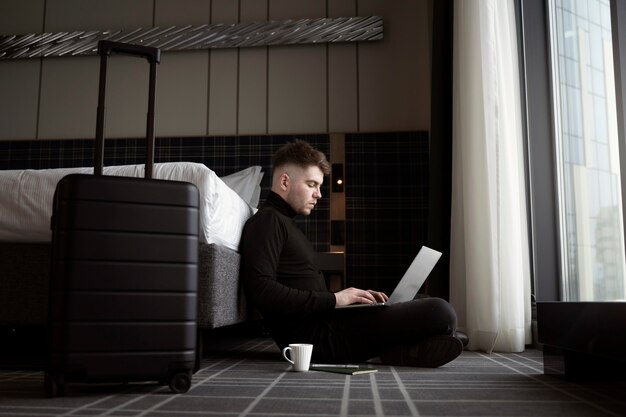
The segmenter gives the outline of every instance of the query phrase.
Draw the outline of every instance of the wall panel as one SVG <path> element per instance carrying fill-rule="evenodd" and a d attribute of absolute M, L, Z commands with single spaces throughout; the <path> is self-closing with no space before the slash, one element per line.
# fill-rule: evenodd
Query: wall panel
<path fill-rule="evenodd" d="M 300 45 L 296 46 L 281 46 L 271 47 L 269 51 L 269 84 L 268 127 L 269 133 L 281 134 L 286 133 L 301 133 L 305 132 L 318 133 L 325 132 L 327 124 L 326 103 L 326 45 Z"/>
<path fill-rule="evenodd" d="M 400 1 L 360 0 L 358 13 L 362 15 L 382 15 L 386 21 L 385 26 L 384 40 L 377 42 L 363 42 L 359 44 L 359 131 L 400 131 L 413 129 L 424 130 L 430 126 L 430 68 L 428 18 L 428 6 L 426 1 Z"/>
<path fill-rule="evenodd" d="M 268 47 L 260 47 L 258 48 L 246 48 L 240 50 L 239 94 L 238 103 L 238 134 L 262 134 L 267 133 L 267 85 L 267 71 Z"/>
<path fill-rule="evenodd" d="M 238 102 L 238 134 L 263 134 L 268 132 L 267 123 L 267 79 L 268 47 L 259 47 L 255 48 L 240 48 L 239 53 L 239 79 Z M 268 13 L 268 0 L 250 0 L 241 3 L 240 14 L 240 19 L 242 23 L 266 21 Z"/>
<path fill-rule="evenodd" d="M 212 49 L 210 53 L 209 96 L 208 131 L 209 135 L 220 135 L 233 134 L 237 132 L 237 110 L 239 58 L 237 49 Z M 239 17 L 239 3 L 228 0 L 212 0 L 212 23 L 238 23 Z"/>
<path fill-rule="evenodd" d="M 430 70 L 428 16 L 428 0 L 332 0 L 183 0 L 174 2 L 169 0 L 34 0 L 27 2 L 8 0 L 0 2 L 0 31 L 31 33 L 49 31 L 144 27 L 211 23 L 228 23 L 377 14 L 384 17 L 384 41 L 323 45 L 301 45 L 186 52 L 164 52 L 157 85 L 157 135 L 215 135 L 423 130 L 430 126 Z M 66 138 L 91 137 L 95 129 L 98 64 L 93 57 L 45 58 L 40 65 L 34 60 L 17 62 L 0 61 L 1 82 L 5 92 L 0 99 L 0 140 L 20 138 Z M 142 89 L 147 82 L 147 73 L 139 63 L 117 58 L 111 61 L 111 78 L 107 128 L 111 137 L 143 137 L 146 99 Z M 37 71 L 41 65 L 41 88 Z M 39 127 L 31 121 L 38 116 Z"/>
<path fill-rule="evenodd" d="M 0 138 L 15 139 L 31 139 L 36 137 L 39 93 L 40 60 L 29 60 L 27 61 L 0 62 L 0 125 Z M 44 0 L 34 0 L 26 2 L 22 0 L 3 0 L 0 4 L 0 34 L 5 35 L 37 33 L 43 31 L 44 17 Z"/>
<path fill-rule="evenodd" d="M 357 49 L 356 45 L 350 44 L 328 45 L 328 128 L 329 132 L 356 132 L 358 129 L 358 104 Z"/>
<path fill-rule="evenodd" d="M 7 35 L 38 33 L 43 30 L 44 8 L 45 0 L 31 0 L 27 1 L 21 0 L 2 0 L 0 3 L 0 34 Z"/>
<path fill-rule="evenodd" d="M 297 45 L 299 46 L 277 46 L 269 48 L 269 66 L 268 133 L 282 133 L 325 132 L 327 124 L 326 109 L 326 46 Z M 279 20 L 326 17 L 326 0 L 270 0 L 269 20 Z"/>
<path fill-rule="evenodd" d="M 204 0 L 155 0 L 155 9 L 154 14 L 156 26 L 175 26 L 198 25 L 210 23 L 211 19 L 211 2 Z"/>
<path fill-rule="evenodd" d="M 327 2 L 327 13 L 328 17 L 334 17 L 357 16 L 357 1 L 353 0 L 335 0 Z"/>
<path fill-rule="evenodd" d="M 328 45 L 328 125 L 329 132 L 356 132 L 358 128 L 358 94 L 357 45 L 353 43 Z M 352 0 L 339 0 L 328 3 L 328 17 L 344 17 L 357 15 L 356 7 L 357 3 Z"/>
<path fill-rule="evenodd" d="M 39 122 L 39 139 L 71 138 L 87 138 L 94 137 L 96 116 L 99 62 L 97 57 L 84 57 L 78 58 L 66 58 L 44 59 L 42 69 Z"/>
<path fill-rule="evenodd" d="M 163 53 L 161 63 L 158 69 L 156 103 L 156 136 L 196 136 L 205 134 L 207 125 L 208 57 L 208 51 L 177 52 Z"/>
<path fill-rule="evenodd" d="M 150 27 L 153 22 L 153 0 L 135 0 L 131 1 L 123 0 L 47 0 L 45 29 L 46 32 L 100 29 L 125 29 L 138 27 Z"/>
<path fill-rule="evenodd" d="M 297 46 L 280 46 L 270 47 L 269 53 L 268 96 L 268 133 L 282 133 L 325 132 L 327 120 L 326 115 L 326 48 L 321 46 L 299 45 Z M 269 20 L 303 19 L 307 18 L 326 17 L 326 2 L 322 0 L 309 1 L 305 0 L 270 0 Z"/>
<path fill-rule="evenodd" d="M 267 20 L 268 12 L 268 0 L 247 0 L 240 3 L 240 22 L 245 23 L 263 21 Z"/>
<path fill-rule="evenodd" d="M 97 104 L 97 91 L 99 67 L 97 57 L 81 57 L 79 58 L 52 58 L 44 60 L 42 79 L 40 122 L 40 138 L 93 137 L 95 130 L 95 119 Z M 46 5 L 46 15 L 45 30 L 48 32 L 99 29 L 118 29 L 153 26 L 153 0 L 140 0 L 129 2 L 122 0 L 84 0 L 79 2 L 70 0 L 47 0 Z M 147 66 L 127 57 L 116 57 L 110 61 L 107 100 L 106 132 L 108 137 L 135 136 L 145 135 L 145 118 L 147 102 Z"/>
<path fill-rule="evenodd" d="M 183 52 L 164 52 L 158 69 L 156 103 L 156 136 L 178 135 L 187 136 L 193 136 L 206 134 L 208 115 L 208 105 L 207 100 L 209 71 L 208 67 L 209 50 Z M 199 25 L 211 23 L 211 2 L 204 0 L 155 0 L 155 26 L 176 26 Z"/>
<path fill-rule="evenodd" d="M 307 18 L 321 18 L 326 17 L 326 0 L 269 0 L 269 6 L 270 20 L 304 19 Z"/>
<path fill-rule="evenodd" d="M 209 101 L 209 122 L 208 131 L 210 135 L 226 135 L 235 133 L 237 126 L 237 85 L 238 79 L 237 75 L 239 63 L 238 52 L 233 49 L 215 49 L 210 51 L 210 83 L 209 92 L 210 96 Z"/>
<path fill-rule="evenodd" d="M 20 61 L 5 62 L 0 65 L 0 117 L 0 128 L 4 137 L 11 139 L 32 139 L 36 137 L 37 129 L 37 108 L 39 97 L 39 88 L 40 60 L 24 60 Z"/>
<path fill-rule="evenodd" d="M 147 60 L 123 55 L 114 55 L 109 61 L 107 75 L 106 130 L 106 137 L 144 137 L 146 133 L 146 118 L 148 106 L 149 66 Z M 92 107 L 92 112 L 96 113 L 97 104 Z"/>

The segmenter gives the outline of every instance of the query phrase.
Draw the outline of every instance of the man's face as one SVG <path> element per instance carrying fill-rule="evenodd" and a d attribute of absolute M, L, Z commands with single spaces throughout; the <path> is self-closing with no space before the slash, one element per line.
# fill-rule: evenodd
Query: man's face
<path fill-rule="evenodd" d="M 286 193 L 284 198 L 296 213 L 304 215 L 309 215 L 315 206 L 317 202 L 322 196 L 320 188 L 323 182 L 324 175 L 318 166 L 310 166 L 305 169 L 295 166 L 289 166 L 286 171 L 288 177 L 284 184 Z"/>

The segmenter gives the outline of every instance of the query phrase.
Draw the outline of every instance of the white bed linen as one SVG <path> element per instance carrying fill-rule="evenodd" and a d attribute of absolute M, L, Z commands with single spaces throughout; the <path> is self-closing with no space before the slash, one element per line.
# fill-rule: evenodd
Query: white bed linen
<path fill-rule="evenodd" d="M 260 184 L 264 174 L 261 166 L 252 166 L 250 167 L 239 171 L 229 175 L 220 177 L 230 188 L 237 192 L 238 195 L 252 207 L 258 207 L 261 189 Z"/>
<path fill-rule="evenodd" d="M 54 191 L 59 180 L 70 173 L 93 173 L 93 168 L 62 168 L 42 170 L 18 170 L 0 171 L 0 241 L 21 242 L 51 242 L 50 221 Z M 237 250 L 243 226 L 247 220 L 256 210 L 251 207 L 234 191 L 229 187 L 211 170 L 201 163 L 178 162 L 154 164 L 153 178 L 191 182 L 198 187 L 200 194 L 200 241 L 219 244 Z M 103 174 L 108 175 L 138 177 L 144 177 L 144 165 L 106 166 Z"/>

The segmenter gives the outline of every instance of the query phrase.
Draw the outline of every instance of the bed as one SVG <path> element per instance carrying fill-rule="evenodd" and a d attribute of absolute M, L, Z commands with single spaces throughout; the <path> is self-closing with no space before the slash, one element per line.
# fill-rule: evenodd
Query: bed
<path fill-rule="evenodd" d="M 237 251 L 242 228 L 246 221 L 256 210 L 260 194 L 260 184 L 263 174 L 260 166 L 254 166 L 221 178 L 203 164 L 187 162 L 155 164 L 153 178 L 192 182 L 198 187 L 200 194 L 199 266 L 198 313 L 198 326 L 202 329 L 211 329 L 241 323 L 257 316 L 247 307 L 239 281 L 239 255 Z M 62 169 L 0 171 L 0 262 L 2 273 L 0 277 L 0 325 L 18 326 L 23 325 L 45 325 L 47 320 L 48 286 L 51 241 L 50 220 L 53 194 L 57 183 L 62 177 L 71 173 L 92 173 L 94 168 L 60 168 Z M 142 177 L 144 173 L 143 165 L 105 166 L 104 175 L 112 175 Z"/>

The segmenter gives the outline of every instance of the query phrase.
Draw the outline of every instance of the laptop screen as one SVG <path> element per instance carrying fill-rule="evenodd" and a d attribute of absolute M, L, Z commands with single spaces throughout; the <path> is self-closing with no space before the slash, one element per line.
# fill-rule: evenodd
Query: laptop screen
<path fill-rule="evenodd" d="M 426 280 L 432 270 L 442 255 L 442 253 L 425 246 L 423 246 L 418 253 L 389 298 L 387 304 L 392 304 L 400 302 L 408 301 L 414 298 Z"/>

